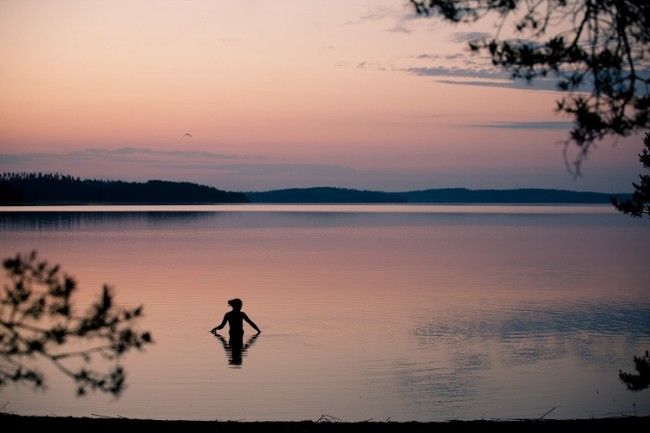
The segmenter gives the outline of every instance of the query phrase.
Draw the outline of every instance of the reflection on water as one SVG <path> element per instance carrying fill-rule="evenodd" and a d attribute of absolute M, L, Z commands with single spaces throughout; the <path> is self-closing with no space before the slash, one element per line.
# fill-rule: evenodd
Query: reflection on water
<path fill-rule="evenodd" d="M 235 367 L 242 367 L 243 359 L 246 355 L 247 350 L 255 343 L 260 334 L 255 334 L 249 337 L 248 338 L 246 344 L 244 344 L 244 334 L 238 333 L 230 333 L 228 342 L 223 336 L 216 333 L 212 333 L 221 343 L 228 359 L 228 365 Z"/>
<path fill-rule="evenodd" d="M 415 334 L 424 337 L 459 339 L 480 338 L 494 338 L 505 341 L 519 339 L 543 337 L 558 334 L 568 335 L 575 334 L 624 335 L 631 339 L 650 338 L 650 306 L 623 302 L 605 304 L 597 302 L 547 305 L 522 305 L 508 311 L 488 310 L 474 312 L 473 316 L 455 317 L 436 317 L 433 321 L 416 326 Z"/>
<path fill-rule="evenodd" d="M 215 213 L 203 212 L 121 212 L 117 213 L 103 212 L 35 212 L 31 213 L 17 212 L 0 212 L 0 231 L 32 230 L 36 231 L 45 230 L 79 230 L 105 227 L 109 224 L 113 225 L 118 224 L 131 230 L 136 230 L 142 228 L 178 224 L 185 224 L 201 220 L 208 220 L 214 217 Z"/>
<path fill-rule="evenodd" d="M 557 205 L 538 205 L 534 204 L 518 205 L 496 204 L 492 205 L 486 204 L 475 205 L 465 204 L 448 205 L 434 204 L 304 204 L 242 204 L 232 205 L 220 204 L 218 205 L 79 205 L 57 206 L 0 206 L 0 211 L 20 213 L 63 213 L 88 213 L 99 212 L 112 213 L 185 212 L 208 213 L 300 213 L 304 214 L 325 213 L 352 213 L 359 214 L 380 213 L 384 214 L 393 213 L 403 215 L 411 213 L 448 214 L 616 214 L 617 212 L 609 205 L 590 204 L 580 205 L 563 204 Z"/>
<path fill-rule="evenodd" d="M 402 208 L 296 207 L 259 207 L 222 210 L 187 207 L 143 212 L 0 212 L 0 257 L 38 248 L 40 256 L 59 263 L 79 281 L 82 306 L 105 282 L 114 285 L 119 303 L 144 305 L 144 328 L 153 330 L 157 342 L 142 355 L 125 358 L 128 388 L 118 401 L 92 395 L 80 400 L 56 371 L 47 372 L 49 391 L 40 394 L 24 388 L 5 388 L 0 395 L 16 413 L 88 416 L 93 413 L 147 418 L 240 419 L 314 419 L 325 413 L 347 420 L 425 420 L 538 417 L 556 405 L 555 417 L 566 418 L 630 414 L 650 414 L 650 393 L 629 393 L 618 379 L 618 370 L 631 371 L 633 355 L 641 355 L 650 345 L 650 269 L 647 265 L 650 222 L 621 216 L 599 207 L 572 208 L 499 206 Z M 255 337 L 232 340 L 205 332 L 223 318 L 222 301 L 240 295 L 264 329 L 264 343 Z"/>
<path fill-rule="evenodd" d="M 564 223 L 581 225 L 600 224 L 604 221 L 614 222 L 618 225 L 639 227 L 633 220 L 622 221 L 619 215 L 613 212 L 611 206 L 592 205 L 586 206 L 515 206 L 497 205 L 491 206 L 443 205 L 226 205 L 222 206 L 142 206 L 140 211 L 129 210 L 139 206 L 87 206 L 31 207 L 42 210 L 28 211 L 29 207 L 0 207 L 0 231 L 35 230 L 73 230 L 114 228 L 117 224 L 131 231 L 154 227 L 176 227 L 180 224 L 197 228 L 216 223 L 223 227 L 245 227 L 342 226 L 379 226 L 385 224 L 412 225 L 425 225 L 434 222 L 440 224 L 471 224 L 479 219 L 484 224 L 509 224 L 524 219 L 529 223 L 552 225 L 555 219 L 563 219 Z M 52 212 L 52 208 L 63 210 Z"/>
<path fill-rule="evenodd" d="M 437 317 L 432 321 L 418 324 L 413 331 L 424 345 L 443 343 L 451 346 L 476 347 L 478 342 L 488 343 L 498 348 L 500 361 L 508 365 L 533 364 L 543 360 L 560 359 L 568 355 L 569 350 L 586 364 L 607 370 L 610 365 L 625 362 L 616 344 L 602 344 L 606 341 L 615 341 L 620 337 L 629 345 L 641 347 L 650 340 L 650 304 L 613 303 L 603 304 L 598 302 L 545 305 L 527 305 L 523 303 L 505 310 L 476 310 L 462 317 Z"/>

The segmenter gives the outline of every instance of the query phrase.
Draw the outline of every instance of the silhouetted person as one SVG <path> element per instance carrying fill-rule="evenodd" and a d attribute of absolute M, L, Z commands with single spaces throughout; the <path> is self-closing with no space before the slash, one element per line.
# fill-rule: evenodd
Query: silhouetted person
<path fill-rule="evenodd" d="M 260 334 L 261 330 L 257 326 L 241 309 L 243 304 L 241 300 L 237 298 L 228 301 L 228 304 L 232 307 L 232 311 L 226 313 L 221 324 L 211 330 L 213 334 L 225 327 L 226 323 L 228 323 L 230 336 L 241 334 L 243 337 L 243 322 L 244 320 Z"/>
<path fill-rule="evenodd" d="M 221 324 L 211 330 L 212 333 L 219 338 L 223 345 L 226 352 L 230 355 L 229 360 L 229 365 L 241 365 L 243 356 L 245 352 L 254 342 L 261 331 L 257 325 L 241 310 L 243 302 L 240 299 L 236 298 L 228 301 L 228 303 L 233 309 L 225 314 Z M 258 332 L 254 335 L 248 340 L 245 346 L 243 342 L 243 333 L 244 335 L 243 324 L 244 320 Z M 229 332 L 230 338 L 228 343 L 217 332 L 225 327 L 227 322 L 229 326 Z"/>

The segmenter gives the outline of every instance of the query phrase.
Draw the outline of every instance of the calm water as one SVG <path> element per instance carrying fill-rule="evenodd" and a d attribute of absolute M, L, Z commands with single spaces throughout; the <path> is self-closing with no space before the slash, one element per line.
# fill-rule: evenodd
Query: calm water
<path fill-rule="evenodd" d="M 117 300 L 127 305 L 145 304 L 145 316 L 139 327 L 151 330 L 157 343 L 144 352 L 127 355 L 128 388 L 119 400 L 97 394 L 78 399 L 68 378 L 48 369 L 48 390 L 42 393 L 11 385 L 0 392 L 0 405 L 7 403 L 5 410 L 24 414 L 97 415 L 163 418 L 274 420 L 316 419 L 323 413 L 347 420 L 425 420 L 538 417 L 557 406 L 549 417 L 564 418 L 631 414 L 650 414 L 650 391 L 631 394 L 617 378 L 618 369 L 632 370 L 632 356 L 650 348 L 650 223 L 618 215 L 606 206 L 243 206 L 201 207 L 114 207 L 38 208 L 28 212 L 0 212 L 0 251 L 2 257 L 33 249 L 79 279 L 81 306 L 107 282 L 116 287 Z M 240 367 L 231 366 L 222 342 L 208 332 L 227 312 L 226 299 L 242 297 L 245 311 L 264 331 L 248 348 Z"/>

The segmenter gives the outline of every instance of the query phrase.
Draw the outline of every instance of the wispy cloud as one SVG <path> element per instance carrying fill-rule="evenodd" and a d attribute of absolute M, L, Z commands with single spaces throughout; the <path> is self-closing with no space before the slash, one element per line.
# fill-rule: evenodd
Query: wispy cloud
<path fill-rule="evenodd" d="M 394 8 L 382 7 L 373 7 L 367 11 L 357 20 L 351 23 L 355 23 L 371 21 L 377 21 L 396 16 L 396 11 Z"/>
<path fill-rule="evenodd" d="M 413 156 L 406 155 L 405 163 L 395 156 L 381 156 L 368 166 L 364 163 L 363 168 L 355 166 L 355 159 L 341 158 L 345 163 L 322 163 L 311 160 L 292 160 L 269 157 L 241 157 L 210 152 L 180 149 L 174 150 L 159 150 L 137 148 L 93 149 L 56 153 L 49 152 L 13 153 L 0 154 L 0 171 L 57 172 L 85 178 L 116 179 L 135 181 L 154 179 L 190 181 L 232 190 L 256 190 L 282 188 L 292 186 L 334 186 L 395 191 L 451 186 L 458 187 L 509 188 L 522 186 L 522 178 L 526 186 L 534 186 L 565 189 L 577 189 L 576 185 L 561 164 L 540 164 L 538 168 L 528 166 L 504 168 L 500 162 L 476 155 L 471 170 L 458 170 L 458 163 L 467 164 L 466 153 L 454 154 L 453 145 L 435 154 L 434 160 L 427 154 L 417 158 L 418 164 L 411 164 Z M 629 184 L 629 166 L 619 166 L 620 173 L 613 176 L 609 165 L 605 174 L 592 174 L 588 183 L 582 183 L 578 189 L 584 190 L 623 191 Z M 437 118 L 445 118 L 444 122 L 464 128 L 472 119 L 454 119 L 468 114 L 440 112 L 402 120 L 409 123 L 425 122 L 429 124 Z M 519 125 L 540 128 L 543 122 L 526 122 Z M 515 122 L 503 122 L 494 127 L 514 127 Z"/>
<path fill-rule="evenodd" d="M 501 81 L 481 80 L 436 80 L 436 82 L 453 85 L 488 87 L 492 87 L 518 89 L 522 89 L 540 91 L 558 91 L 556 81 L 549 79 L 537 79 L 531 82 L 527 82 L 524 80 L 519 80 L 505 79 Z M 466 77 L 471 77 L 470 75 L 466 75 Z M 488 78 L 486 77 L 478 77 L 481 78 Z"/>
<path fill-rule="evenodd" d="M 430 76 L 437 77 L 441 76 L 464 77 L 474 78 L 497 79 L 508 79 L 509 75 L 505 72 L 482 69 L 472 69 L 456 67 L 433 66 L 431 67 L 411 67 L 403 69 L 404 71 L 416 76 Z"/>
<path fill-rule="evenodd" d="M 417 59 L 419 59 L 436 60 L 442 58 L 442 56 L 438 54 L 425 54 L 427 53 L 423 54 L 417 55 L 414 57 Z"/>
<path fill-rule="evenodd" d="M 348 21 L 344 23 L 345 26 L 356 25 L 374 22 L 386 23 L 391 22 L 390 26 L 385 29 L 386 32 L 409 34 L 414 30 L 411 23 L 422 20 L 426 20 L 427 18 L 416 13 L 414 8 L 409 5 L 401 7 L 373 7 L 369 9 L 357 19 Z"/>
<path fill-rule="evenodd" d="M 470 42 L 490 37 L 490 34 L 485 32 L 468 32 L 460 31 L 452 33 L 451 38 L 450 36 L 451 41 L 460 43 L 463 42 Z"/>
<path fill-rule="evenodd" d="M 275 187 L 290 185 L 319 184 L 336 184 L 343 179 L 363 179 L 369 176 L 378 178 L 385 177 L 385 174 L 333 164 L 320 164 L 286 161 L 261 157 L 221 154 L 207 151 L 179 150 L 156 150 L 147 148 L 121 147 L 110 149 L 86 149 L 59 153 L 49 152 L 12 153 L 0 154 L 0 172 L 17 171 L 58 172 L 88 178 L 100 178 L 132 180 L 164 179 L 169 180 L 190 180 L 233 189 L 255 188 L 265 184 Z"/>
<path fill-rule="evenodd" d="M 410 34 L 412 31 L 405 23 L 404 21 L 397 21 L 393 26 L 386 29 L 386 31 L 394 33 L 397 33 Z"/>
<path fill-rule="evenodd" d="M 476 124 L 467 124 L 466 126 L 482 128 L 518 129 L 535 130 L 566 130 L 570 128 L 573 122 L 561 121 L 521 121 L 519 122 L 495 122 Z"/>
<path fill-rule="evenodd" d="M 445 54 L 447 55 L 438 54 L 434 54 L 424 53 L 419 55 L 414 56 L 415 59 L 422 60 L 465 60 L 467 56 L 463 53 Z"/>
<path fill-rule="evenodd" d="M 422 54 L 414 57 L 420 60 L 429 60 L 442 59 L 456 62 L 463 66 L 411 66 L 402 68 L 392 65 L 384 65 L 365 61 L 357 62 L 356 69 L 369 69 L 383 71 L 399 71 L 422 77 L 441 77 L 436 82 L 445 84 L 470 86 L 493 87 L 542 91 L 558 91 L 556 79 L 548 78 L 537 78 L 529 82 L 522 79 L 513 79 L 507 71 L 490 68 L 490 69 L 479 67 L 477 63 L 465 57 L 461 54 L 440 55 L 432 54 Z"/>
<path fill-rule="evenodd" d="M 32 163 L 52 161 L 79 162 L 100 161 L 144 163 L 178 159 L 203 161 L 250 159 L 259 159 L 256 157 L 242 156 L 204 151 L 180 150 L 156 150 L 148 148 L 134 147 L 104 148 L 90 148 L 66 152 L 33 152 L 9 154 L 0 154 L 0 160 L 4 163 Z"/>
<path fill-rule="evenodd" d="M 119 147 L 121 148 L 109 149 L 91 148 L 75 152 L 71 152 L 71 154 L 84 155 L 84 154 L 93 155 L 100 155 L 104 156 L 109 155 L 138 155 L 161 156 L 175 157 L 196 158 L 219 159 L 236 159 L 243 158 L 242 156 L 227 154 L 223 154 L 206 151 L 180 150 L 161 150 L 138 147 Z"/>
<path fill-rule="evenodd" d="M 112 173 L 126 173 L 137 178 L 144 174 L 160 177 L 181 167 L 186 171 L 201 170 L 210 165 L 214 170 L 223 170 L 234 164 L 255 163 L 264 163 L 264 158 L 253 156 L 246 156 L 226 154 L 197 150 L 159 150 L 137 147 L 120 147 L 118 148 L 90 148 L 65 152 L 36 152 L 0 154 L 0 171 L 51 171 L 82 175 L 105 176 L 113 177 Z"/>
<path fill-rule="evenodd" d="M 508 72 L 494 69 L 486 69 L 470 67 L 470 63 L 465 63 L 465 67 L 447 67 L 443 66 L 421 67 L 413 67 L 405 68 L 402 70 L 415 76 L 436 77 L 451 77 L 447 79 L 436 80 L 436 82 L 454 85 L 493 87 L 521 89 L 545 91 L 558 91 L 557 87 L 556 80 L 548 78 L 538 78 L 530 82 L 519 79 L 512 79 Z"/>
<path fill-rule="evenodd" d="M 358 63 L 357 62 L 356 68 L 359 69 L 369 69 L 383 71 L 388 71 L 395 70 L 395 68 L 391 66 L 386 66 L 379 64 L 363 61 Z"/>

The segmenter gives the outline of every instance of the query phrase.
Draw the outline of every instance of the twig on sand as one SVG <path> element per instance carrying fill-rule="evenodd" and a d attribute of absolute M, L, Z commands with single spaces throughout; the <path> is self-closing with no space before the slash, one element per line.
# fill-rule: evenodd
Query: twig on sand
<path fill-rule="evenodd" d="M 540 421 L 542 419 L 549 414 L 555 410 L 557 406 L 555 406 L 552 408 L 540 417 L 539 416 Z"/>
<path fill-rule="evenodd" d="M 330 415 L 324 414 L 323 414 L 315 421 L 318 422 L 342 422 L 342 420 L 341 419 Z"/>
<path fill-rule="evenodd" d="M 91 416 L 99 418 L 112 419 L 128 419 L 128 418 L 118 414 L 114 416 L 104 415 L 99 414 L 91 413 Z M 52 416 L 56 416 L 54 415 L 49 415 Z"/>

